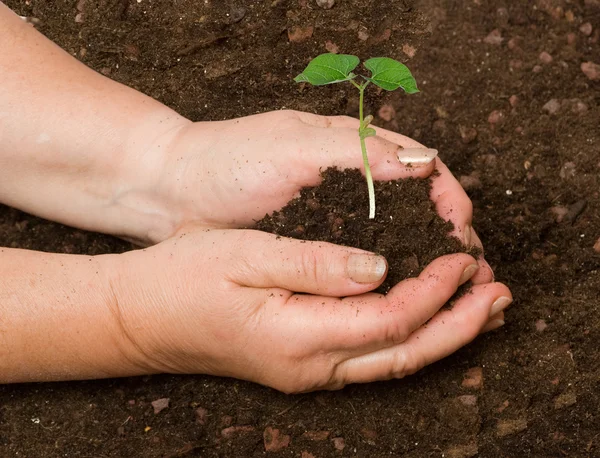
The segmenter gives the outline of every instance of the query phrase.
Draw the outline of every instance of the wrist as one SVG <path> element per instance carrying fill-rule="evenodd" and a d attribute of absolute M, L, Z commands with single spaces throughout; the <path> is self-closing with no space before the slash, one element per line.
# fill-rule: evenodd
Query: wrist
<path fill-rule="evenodd" d="M 112 158 L 109 162 L 118 165 L 116 170 L 111 168 L 111 164 L 106 164 L 104 175 L 110 177 L 112 189 L 108 205 L 109 219 L 113 226 L 109 232 L 113 234 L 136 242 L 142 245 L 153 244 L 165 240 L 175 234 L 182 219 L 181 212 L 176 204 L 172 183 L 176 181 L 177 168 L 173 169 L 170 151 L 180 135 L 192 122 L 182 117 L 170 109 L 164 107 L 150 114 L 133 128 L 126 139 L 121 156 Z"/>

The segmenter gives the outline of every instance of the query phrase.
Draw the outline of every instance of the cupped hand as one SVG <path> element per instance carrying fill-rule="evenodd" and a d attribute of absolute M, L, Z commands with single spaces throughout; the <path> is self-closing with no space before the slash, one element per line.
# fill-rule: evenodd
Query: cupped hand
<path fill-rule="evenodd" d="M 155 144 L 163 147 L 166 157 L 159 188 L 172 201 L 168 206 L 176 215 L 175 228 L 191 223 L 217 228 L 236 228 L 249 226 L 269 213 L 280 209 L 304 187 L 317 185 L 320 181 L 320 171 L 331 166 L 364 169 L 358 134 L 359 120 L 345 116 L 329 117 L 294 111 L 277 111 L 227 121 L 189 124 L 179 130 L 175 136 L 170 131 L 168 141 L 159 138 Z M 454 235 L 469 245 L 473 244 L 483 248 L 471 226 L 472 204 L 462 187 L 432 150 L 407 137 L 376 127 L 377 136 L 366 139 L 372 173 L 375 180 L 390 180 L 411 177 L 427 178 L 436 168 L 440 175 L 434 179 L 431 196 L 441 216 L 455 224 Z M 475 284 L 492 281 L 492 271 L 482 255 L 479 260 L 481 268 L 472 280 Z"/>
<path fill-rule="evenodd" d="M 141 357 L 138 363 L 146 372 L 201 373 L 234 377 L 264 384 L 285 392 L 301 392 L 322 389 L 339 389 L 347 384 L 404 377 L 464 346 L 480 333 L 502 325 L 503 310 L 511 301 L 510 291 L 499 282 L 474 286 L 473 293 L 461 297 L 451 309 L 442 308 L 460 285 L 473 276 L 478 269 L 476 261 L 466 253 L 444 256 L 431 263 L 419 277 L 402 281 L 385 296 L 368 292 L 383 282 L 387 267 L 384 259 L 371 253 L 321 242 L 302 242 L 251 230 L 201 229 L 185 230 L 176 237 L 150 248 L 122 255 L 117 278 L 113 286 L 121 328 Z"/>

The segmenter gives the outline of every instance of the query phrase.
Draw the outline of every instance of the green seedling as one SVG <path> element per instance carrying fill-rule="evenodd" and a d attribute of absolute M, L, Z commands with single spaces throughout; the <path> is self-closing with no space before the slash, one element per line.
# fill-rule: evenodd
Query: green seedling
<path fill-rule="evenodd" d="M 360 120 L 360 125 L 358 130 L 369 196 L 369 218 L 373 219 L 375 215 L 375 197 L 373 181 L 370 168 L 365 139 L 376 135 L 376 130 L 369 126 L 373 119 L 372 114 L 364 118 L 364 91 L 371 82 L 387 91 L 394 91 L 400 88 L 410 94 L 419 92 L 416 82 L 408 68 L 401 63 L 391 58 L 381 57 L 368 59 L 363 64 L 365 68 L 371 72 L 371 77 L 351 73 L 359 65 L 360 61 L 358 57 L 351 55 L 340 55 L 328 53 L 320 55 L 312 60 L 303 72 L 294 79 L 298 83 L 305 82 L 317 86 L 346 82 L 353 84 L 359 90 L 360 96 L 359 112 Z M 362 79 L 360 83 L 355 80 L 359 75 Z"/>

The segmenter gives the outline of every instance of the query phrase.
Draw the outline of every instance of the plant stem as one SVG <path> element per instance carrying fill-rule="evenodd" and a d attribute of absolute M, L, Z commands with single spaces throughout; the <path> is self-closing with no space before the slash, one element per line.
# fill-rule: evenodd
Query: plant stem
<path fill-rule="evenodd" d="M 360 138 L 363 161 L 365 169 L 365 175 L 368 187 L 369 203 L 369 219 L 374 219 L 376 206 L 375 199 L 374 187 L 367 151 L 364 132 L 368 127 L 368 125 L 364 125 L 364 91 L 369 83 L 368 81 L 363 85 L 354 84 L 359 88 L 360 94 L 359 114 L 360 120 L 359 136 Z"/>

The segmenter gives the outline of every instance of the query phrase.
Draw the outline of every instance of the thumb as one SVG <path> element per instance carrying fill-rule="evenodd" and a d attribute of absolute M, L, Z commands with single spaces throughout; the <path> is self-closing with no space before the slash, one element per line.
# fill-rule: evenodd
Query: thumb
<path fill-rule="evenodd" d="M 354 248 L 339 246 L 324 242 L 310 242 L 281 237 L 253 230 L 246 230 L 241 232 L 238 246 L 231 250 L 234 254 L 228 276 L 230 280 L 242 286 L 261 288 L 283 288 L 291 291 L 337 297 L 361 294 L 377 288 L 383 281 L 387 273 L 387 261 L 381 256 Z"/>

